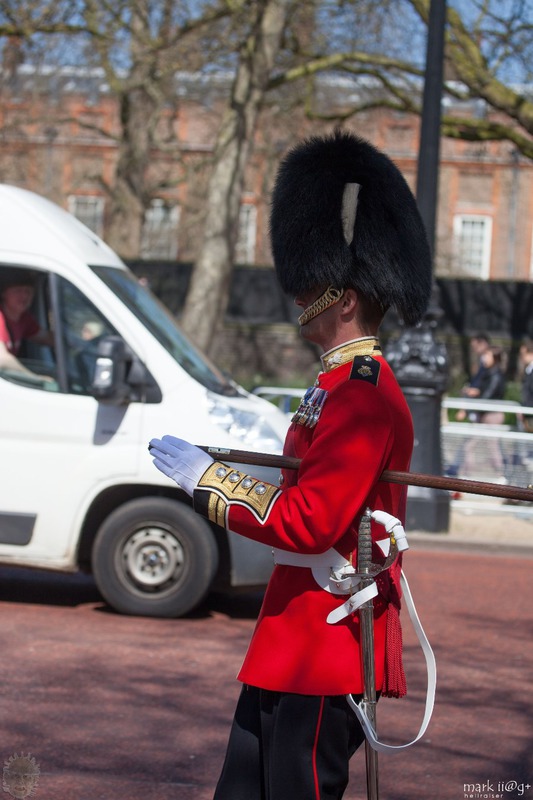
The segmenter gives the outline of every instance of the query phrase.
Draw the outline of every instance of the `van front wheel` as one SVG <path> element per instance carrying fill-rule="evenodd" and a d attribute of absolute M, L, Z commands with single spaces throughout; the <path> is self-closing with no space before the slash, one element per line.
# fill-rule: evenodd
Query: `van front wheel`
<path fill-rule="evenodd" d="M 209 525 L 191 509 L 182 503 L 166 498 L 139 498 L 123 505 L 110 514 L 99 529 L 92 552 L 92 568 L 96 583 L 105 600 L 116 610 L 122 613 L 142 616 L 175 617 L 182 616 L 198 605 L 208 591 L 218 565 L 218 549 Z"/>

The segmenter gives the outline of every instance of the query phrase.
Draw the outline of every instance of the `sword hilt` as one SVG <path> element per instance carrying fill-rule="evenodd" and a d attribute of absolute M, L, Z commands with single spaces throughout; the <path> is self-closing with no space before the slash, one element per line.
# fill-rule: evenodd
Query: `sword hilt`
<path fill-rule="evenodd" d="M 387 524 L 393 521 L 399 524 L 399 520 L 384 512 L 373 512 L 367 507 L 359 523 L 357 546 L 358 551 L 357 560 L 357 574 L 361 576 L 363 585 L 368 585 L 368 579 L 365 583 L 365 576 L 373 577 L 390 567 L 397 557 L 399 549 L 404 549 L 408 547 L 407 541 L 402 526 L 401 531 L 404 536 L 397 541 L 394 535 L 394 527 L 388 529 Z M 372 549 L 373 545 L 371 527 L 372 519 L 387 527 L 387 532 L 390 542 L 389 552 L 383 563 L 374 563 L 372 559 Z"/>
<path fill-rule="evenodd" d="M 371 511 L 367 507 L 361 519 L 358 531 L 357 558 L 357 572 L 361 575 L 367 575 L 372 573 L 372 545 L 371 522 Z"/>

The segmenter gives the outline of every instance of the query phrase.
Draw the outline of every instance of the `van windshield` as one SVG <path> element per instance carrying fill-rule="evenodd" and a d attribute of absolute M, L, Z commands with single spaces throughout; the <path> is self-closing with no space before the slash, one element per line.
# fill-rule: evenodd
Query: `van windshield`
<path fill-rule="evenodd" d="M 91 265 L 91 268 L 103 281 L 126 305 L 186 372 L 211 391 L 228 396 L 235 396 L 239 394 L 238 388 L 198 351 L 193 346 L 179 329 L 174 319 L 168 310 L 130 271 L 109 267 Z"/>

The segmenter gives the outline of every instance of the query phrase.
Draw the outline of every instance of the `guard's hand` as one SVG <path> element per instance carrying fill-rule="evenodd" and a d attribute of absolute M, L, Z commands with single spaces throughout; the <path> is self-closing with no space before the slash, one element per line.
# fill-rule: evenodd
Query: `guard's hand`
<path fill-rule="evenodd" d="M 198 482 L 213 461 L 212 457 L 199 448 L 181 439 L 166 434 L 160 439 L 152 439 L 149 444 L 150 453 L 154 458 L 153 463 L 160 471 L 173 480 L 188 494 L 192 496 Z"/>

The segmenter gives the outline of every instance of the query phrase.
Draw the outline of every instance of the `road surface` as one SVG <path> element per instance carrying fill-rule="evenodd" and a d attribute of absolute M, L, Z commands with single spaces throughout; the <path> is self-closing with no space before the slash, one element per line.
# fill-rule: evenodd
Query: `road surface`
<path fill-rule="evenodd" d="M 32 797 L 43 800 L 211 800 L 222 759 L 239 686 L 235 680 L 260 604 L 260 593 L 230 598 L 212 597 L 194 614 L 176 621 L 118 616 L 106 607 L 90 579 L 3 568 L 0 572 L 0 606 L 2 685 L 1 752 L 4 765 L 16 752 L 32 756 L 41 771 Z M 437 657 L 439 678 L 436 708 L 426 738 L 401 755 L 380 755 L 381 800 L 461 800 L 465 797 L 533 800 L 532 722 L 533 718 L 533 553 L 482 552 L 432 548 L 419 541 L 405 556 L 405 567 L 420 616 Z M 425 678 L 423 657 L 409 629 L 405 632 L 405 656 L 410 695 L 404 700 L 383 700 L 377 709 L 381 735 L 393 744 L 414 737 L 423 713 Z M 347 800 L 366 797 L 363 750 L 353 758 Z"/>

